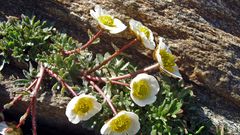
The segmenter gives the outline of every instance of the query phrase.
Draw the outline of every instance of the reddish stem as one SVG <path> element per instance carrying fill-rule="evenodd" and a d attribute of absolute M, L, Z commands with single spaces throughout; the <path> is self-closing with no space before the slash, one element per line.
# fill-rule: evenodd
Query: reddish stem
<path fill-rule="evenodd" d="M 71 92 L 73 96 L 77 96 L 76 92 L 61 78 L 55 73 L 51 70 L 46 68 L 46 72 L 48 72 L 48 74 L 56 79 L 65 87 L 70 91 L 68 92 Z"/>
<path fill-rule="evenodd" d="M 112 83 L 113 81 L 117 82 L 115 81 L 128 78 L 134 77 L 138 74 L 148 72 L 154 70 L 152 69 L 156 69 L 159 68 L 159 64 L 157 63 L 155 64 L 140 70 L 137 70 L 136 72 L 123 75 L 122 76 L 114 77 L 107 79 L 109 78 L 100 77 L 96 77 L 88 75 L 86 75 L 87 78 L 92 80 L 93 81 L 98 81 L 107 82 L 109 79 Z"/>
<path fill-rule="evenodd" d="M 19 124 L 15 127 L 18 128 L 23 124 L 24 124 L 25 121 L 30 112 L 31 102 L 30 104 L 26 111 L 24 115 L 24 118 L 22 119 L 20 119 Z M 35 85 L 38 80 L 39 79 L 35 79 L 27 88 L 26 91 L 31 90 L 31 88 Z M 23 95 L 22 94 L 17 97 L 13 99 L 15 100 L 12 101 L 13 105 L 22 98 Z"/>
<path fill-rule="evenodd" d="M 33 132 L 32 130 L 33 134 L 33 135 L 37 135 L 36 121 L 36 97 L 33 97 L 31 103 L 31 110 L 32 120 L 32 124 Z"/>
<path fill-rule="evenodd" d="M 26 119 L 30 112 L 30 109 L 31 105 L 29 105 L 26 111 L 23 116 L 25 117 L 22 118 L 21 116 L 22 120 L 21 118 L 17 126 L 15 127 L 18 128 L 24 124 Z"/>
<path fill-rule="evenodd" d="M 110 80 L 116 80 L 114 81 L 128 78 L 134 77 L 139 74 L 141 73 L 145 73 L 153 70 L 154 69 L 158 68 L 159 66 L 159 64 L 157 63 L 155 64 L 140 70 L 135 71 L 137 72 L 126 74 L 121 76 L 110 78 Z"/>
<path fill-rule="evenodd" d="M 25 91 L 29 91 L 30 90 L 31 92 L 31 89 L 36 83 L 38 79 L 35 79 L 26 89 Z M 21 94 L 19 95 L 13 99 L 12 103 L 13 105 L 17 103 L 16 102 L 20 100 L 21 99 L 23 95 Z"/>
<path fill-rule="evenodd" d="M 110 80 L 110 83 L 115 84 L 116 84 L 129 87 L 130 85 L 127 83 L 120 82 L 118 81 Z"/>
<path fill-rule="evenodd" d="M 36 83 L 38 79 L 36 79 L 27 87 L 26 91 L 30 90 L 31 92 L 31 89 Z"/>
<path fill-rule="evenodd" d="M 95 40 L 103 33 L 103 29 L 100 29 L 86 44 L 79 48 L 73 50 L 67 51 L 64 52 L 64 54 L 68 55 L 76 53 L 78 53 L 82 50 L 86 48 L 91 45 L 94 41 Z"/>
<path fill-rule="evenodd" d="M 103 79 L 100 77 L 93 77 L 89 75 L 88 75 L 85 77 L 89 79 L 89 80 L 102 82 L 107 83 L 108 81 L 113 84 L 116 84 L 124 86 L 129 86 L 129 84 L 117 81 L 111 80 Z"/>
<path fill-rule="evenodd" d="M 131 46 L 135 44 L 138 40 L 136 38 L 132 40 L 132 41 L 125 45 L 119 50 L 118 50 L 108 58 L 105 60 L 100 64 L 86 72 L 86 74 L 89 74 L 99 69 L 104 65 L 108 63 L 110 61 L 115 57 L 122 53 L 122 52 Z"/>
<path fill-rule="evenodd" d="M 31 97 L 36 97 L 38 91 L 40 87 L 40 85 L 42 81 L 45 69 L 42 64 L 41 66 L 39 76 L 39 78 L 38 78 L 34 89 L 31 94 L 32 94 Z"/>
<path fill-rule="evenodd" d="M 106 96 L 103 91 L 99 88 L 99 86 L 92 81 L 89 81 L 90 83 L 102 97 L 105 99 L 112 110 L 115 116 L 117 113 L 117 112 L 112 103 L 110 99 L 107 97 Z"/>
<path fill-rule="evenodd" d="M 34 90 L 32 91 L 31 104 L 30 102 L 31 109 L 32 121 L 33 135 L 37 135 L 36 120 L 36 98 L 38 91 L 40 88 L 40 87 L 43 77 L 45 69 L 42 64 L 41 66 L 39 75 L 39 79 L 38 77 Z"/>

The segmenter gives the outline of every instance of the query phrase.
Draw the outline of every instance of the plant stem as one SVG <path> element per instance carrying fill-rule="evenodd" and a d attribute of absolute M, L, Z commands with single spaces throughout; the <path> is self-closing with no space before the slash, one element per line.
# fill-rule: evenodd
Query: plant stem
<path fill-rule="evenodd" d="M 88 75 L 86 75 L 86 77 L 94 81 L 99 81 L 106 82 L 110 80 L 110 82 L 111 82 L 123 79 L 134 77 L 138 74 L 143 73 L 149 72 L 154 70 L 155 69 L 159 68 L 159 64 L 157 63 L 155 64 L 140 70 L 138 70 L 135 72 L 131 73 L 116 77 L 109 78 L 101 77 L 96 77 Z"/>
<path fill-rule="evenodd" d="M 32 122 L 32 128 L 33 132 L 32 130 L 33 134 L 33 135 L 37 135 L 37 131 L 36 124 L 37 126 L 36 121 L 36 97 L 33 97 L 32 99 L 31 108 Z"/>
<path fill-rule="evenodd" d="M 31 97 L 31 104 L 30 102 L 31 109 L 32 121 L 33 135 L 37 135 L 36 120 L 36 99 L 37 93 L 40 88 L 40 87 L 43 77 L 45 69 L 41 63 L 40 71 L 39 75 L 39 79 L 38 77 L 35 87 L 31 94 L 32 94 Z"/>
<path fill-rule="evenodd" d="M 119 50 L 115 51 L 115 53 L 113 54 L 108 58 L 101 63 L 95 67 L 87 71 L 86 74 L 89 74 L 99 69 L 104 65 L 108 63 L 110 61 L 115 57 L 122 53 L 122 52 L 131 46 L 135 44 L 138 40 L 136 38 L 132 40 L 132 41 L 125 45 Z"/>
<path fill-rule="evenodd" d="M 25 91 L 26 91 L 30 90 L 31 92 L 31 89 L 36 83 L 38 79 L 35 79 L 27 88 Z"/>
<path fill-rule="evenodd" d="M 15 127 L 18 128 L 23 124 L 24 124 L 25 121 L 30 112 L 31 102 L 25 113 L 21 118 L 18 125 Z M 26 91 L 31 90 L 31 88 L 35 85 L 38 80 L 38 78 L 36 79 L 27 87 Z M 14 99 L 12 102 L 13 105 L 22 98 L 23 95 L 22 94 L 17 97 L 15 98 Z"/>
<path fill-rule="evenodd" d="M 103 33 L 103 29 L 100 29 L 88 42 L 81 47 L 73 50 L 67 51 L 64 52 L 64 54 L 68 55 L 76 53 L 78 53 L 82 50 L 86 48 L 91 45 L 94 41 L 95 40 Z"/>
<path fill-rule="evenodd" d="M 92 81 L 97 81 L 107 83 L 109 82 L 113 84 L 116 84 L 124 86 L 129 86 L 129 84 L 117 81 L 111 80 L 103 79 L 100 77 L 93 77 L 89 75 L 87 75 L 86 78 Z"/>
<path fill-rule="evenodd" d="M 110 78 L 110 80 L 116 80 L 114 81 L 128 78 L 136 77 L 135 76 L 141 73 L 144 73 L 149 72 L 157 68 L 159 68 L 159 64 L 157 63 L 155 64 L 140 70 L 138 70 L 135 72 L 127 74 L 121 76 L 115 77 Z"/>
<path fill-rule="evenodd" d="M 77 96 L 77 94 L 66 82 L 55 73 L 51 70 L 47 68 L 46 67 L 46 72 L 48 72 L 48 74 L 56 79 L 65 87 L 70 91 L 68 92 L 71 92 L 73 96 Z"/>
<path fill-rule="evenodd" d="M 24 94 L 20 94 L 16 97 L 14 97 L 14 99 L 10 102 L 4 105 L 4 109 L 8 109 L 18 102 L 19 101 L 20 101 L 23 95 Z M 25 91 L 28 91 L 29 90 L 36 84 L 37 80 L 36 78 L 29 86 Z"/>
<path fill-rule="evenodd" d="M 110 83 L 115 84 L 116 84 L 129 87 L 130 85 L 130 84 L 117 81 L 111 80 L 110 79 Z"/>
<path fill-rule="evenodd" d="M 103 91 L 99 88 L 99 86 L 92 81 L 91 80 L 89 81 L 90 83 L 102 97 L 105 99 L 112 110 L 115 116 L 117 113 L 117 112 L 112 103 L 110 99 L 107 97 L 106 96 Z"/>
<path fill-rule="evenodd" d="M 15 127 L 18 128 L 25 123 L 25 121 L 30 112 L 31 104 L 30 104 L 27 109 L 23 116 L 21 117 L 17 126 Z"/>
<path fill-rule="evenodd" d="M 17 103 L 17 101 L 18 101 L 22 98 L 23 94 L 21 94 L 19 95 L 13 99 L 11 103 L 13 104 L 13 105 Z M 38 79 L 35 79 L 26 89 L 25 91 L 29 91 L 30 90 L 31 92 L 31 89 L 36 83 Z"/>

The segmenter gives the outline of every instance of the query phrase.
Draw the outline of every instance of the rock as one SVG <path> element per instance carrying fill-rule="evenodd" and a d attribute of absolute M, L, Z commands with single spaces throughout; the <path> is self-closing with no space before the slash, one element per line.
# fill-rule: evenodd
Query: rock
<path fill-rule="evenodd" d="M 185 80 L 201 87 L 205 91 L 199 91 L 202 89 L 195 89 L 199 97 L 205 115 L 210 118 L 215 126 L 224 125 L 226 129 L 230 129 L 228 134 L 238 134 L 240 129 L 240 117 L 234 109 L 230 109 L 233 103 L 240 107 L 240 34 L 240 2 L 237 0 L 220 0 L 216 1 L 210 0 L 184 0 L 180 1 L 152 0 L 148 1 L 136 0 L 110 0 L 106 1 L 96 0 L 87 1 L 83 0 L 63 0 L 61 1 L 45 0 L 38 4 L 51 16 L 57 16 L 62 21 L 81 29 L 86 32 L 88 28 L 97 32 L 96 21 L 90 16 L 89 12 L 96 4 L 100 5 L 118 18 L 122 20 L 127 24 L 130 18 L 139 20 L 151 29 L 156 37 L 161 36 L 165 37 L 172 50 L 177 57 L 177 62 L 183 75 Z M 122 34 L 116 35 L 115 38 L 104 38 L 104 42 L 108 43 L 123 40 L 128 40 L 134 38 L 127 31 Z M 218 100 L 213 99 L 206 94 L 217 94 L 221 100 L 224 100 L 224 104 Z M 205 97 L 210 102 L 206 103 L 199 93 L 204 93 Z M 54 9 L 52 5 L 58 5 L 65 10 L 58 8 Z M 153 62 L 148 58 L 143 59 L 147 61 Z M 220 112 L 226 112 L 225 114 Z"/>
<path fill-rule="evenodd" d="M 80 124 L 74 124 L 70 123 L 65 115 L 65 108 L 67 104 L 70 100 L 70 97 L 65 97 L 61 96 L 61 94 L 52 95 L 52 91 L 46 91 L 44 92 L 39 92 L 38 98 L 37 101 L 38 101 L 37 106 L 37 130 L 39 134 L 69 134 L 70 131 L 72 135 L 82 134 L 83 135 L 94 135 L 94 131 L 85 128 Z M 3 73 L 4 77 L 0 82 L 0 107 L 2 108 L 4 104 L 8 103 L 17 95 L 15 94 L 25 88 L 16 88 L 14 85 L 14 81 L 18 78 L 22 78 L 21 71 L 17 70 L 18 69 L 12 67 L 8 67 L 7 72 L 5 70 Z M 6 113 L 10 116 L 17 120 L 24 114 L 26 110 L 29 105 L 29 101 L 30 97 L 28 96 L 24 96 L 20 102 L 18 102 L 8 110 L 5 110 L 4 113 Z M 30 124 L 32 122 L 27 120 L 26 124 L 24 125 L 28 125 L 22 128 L 27 128 L 28 129 L 24 129 L 24 134 L 32 134 L 30 128 L 31 130 Z M 30 114 L 27 119 L 31 118 Z M 10 121 L 7 119 L 6 117 L 6 121 Z M 28 132 L 30 133 L 25 133 Z"/>
<path fill-rule="evenodd" d="M 140 21 L 151 29 L 156 37 L 159 36 L 166 38 L 166 42 L 170 45 L 173 52 L 177 57 L 177 62 L 185 81 L 190 84 L 194 85 L 194 90 L 198 97 L 206 115 L 212 120 L 215 125 L 226 125 L 225 128 L 230 129 L 229 134 L 238 134 L 240 129 L 240 116 L 236 113 L 240 106 L 240 24 L 240 0 L 183 0 L 179 1 L 175 0 L 151 0 L 147 1 L 137 0 L 88 0 L 32 0 L 30 3 L 25 0 L 10 0 L 4 3 L 0 2 L 1 5 L 19 6 L 16 11 L 12 10 L 8 11 L 4 6 L 0 7 L 1 11 L 0 16 L 11 15 L 19 16 L 22 12 L 26 14 L 28 10 L 51 20 L 56 20 L 56 26 L 63 29 L 65 28 L 68 33 L 74 37 L 82 41 L 87 41 L 86 33 L 89 28 L 96 33 L 98 29 L 95 20 L 90 16 L 89 11 L 97 4 L 101 5 L 104 9 L 108 10 L 117 17 L 122 20 L 127 24 L 129 19 L 133 18 Z M 92 47 L 95 52 L 112 51 L 111 42 L 119 46 L 134 37 L 129 35 L 129 31 L 111 37 L 105 33 L 103 37 L 101 45 Z M 136 63 L 143 66 L 154 62 L 148 55 L 152 52 L 143 55 L 133 47 L 127 51 L 132 55 L 132 59 L 141 60 Z M 207 96 L 212 94 L 216 96 Z M 226 114 L 221 112 L 227 112 Z"/>
<path fill-rule="evenodd" d="M 236 0 L 228 1 L 220 0 L 216 1 L 196 0 L 170 1 L 159 0 L 153 1 L 129 0 L 128 1 L 116 0 L 103 1 L 97 0 L 88 1 L 80 0 L 65 0 L 57 1 L 46 0 L 39 2 L 39 6 L 43 8 L 50 16 L 57 16 L 56 18 L 80 28 L 84 31 L 91 29 L 97 32 L 96 21 L 90 16 L 89 12 L 97 3 L 127 24 L 129 19 L 133 18 L 142 22 L 147 26 L 154 31 L 156 37 L 158 36 L 162 36 L 166 38 L 167 42 L 172 48 L 174 54 L 178 57 L 177 62 L 185 79 L 193 82 L 208 89 L 208 90 L 221 96 L 228 101 L 230 101 L 240 106 L 240 37 L 240 25 L 239 27 L 240 20 L 239 16 L 240 2 Z M 129 32 L 125 32 L 125 33 L 115 36 L 119 38 L 129 39 Z M 64 11 L 57 8 L 52 8 L 54 4 L 63 7 Z M 107 38 L 104 42 L 111 42 L 118 39 Z"/>

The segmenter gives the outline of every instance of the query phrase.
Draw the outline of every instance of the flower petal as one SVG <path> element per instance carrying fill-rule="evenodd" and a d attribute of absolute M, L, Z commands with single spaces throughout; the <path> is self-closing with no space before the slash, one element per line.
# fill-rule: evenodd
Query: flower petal
<path fill-rule="evenodd" d="M 102 135 L 103 134 L 106 135 L 110 134 L 111 131 L 109 125 L 105 124 L 104 124 L 100 131 Z"/>
<path fill-rule="evenodd" d="M 131 19 L 129 22 L 130 28 L 136 35 L 139 35 L 139 31 L 138 30 L 139 25 L 143 25 L 141 23 L 135 20 Z"/>
<path fill-rule="evenodd" d="M 98 103 L 96 98 L 92 96 L 83 94 L 80 95 L 75 97 L 68 103 L 68 104 L 66 108 L 66 112 L 65 113 L 68 118 L 69 121 L 75 124 L 79 123 L 81 121 L 85 121 L 89 119 L 101 110 L 102 107 L 100 103 Z M 82 110 L 78 110 L 79 109 L 81 108 L 75 106 L 82 106 L 80 105 L 82 104 L 86 105 L 90 108 L 87 108 L 87 112 L 82 112 Z M 90 103 L 89 106 L 88 105 L 87 103 Z M 86 102 L 86 104 L 83 103 Z M 77 108 L 77 112 L 76 111 Z"/>
<path fill-rule="evenodd" d="M 180 78 L 182 78 L 182 76 L 179 71 L 178 66 L 174 66 L 174 68 L 173 66 L 174 70 L 173 74 Z"/>
<path fill-rule="evenodd" d="M 147 105 L 150 104 L 154 103 L 156 100 L 156 96 L 155 96 L 159 91 L 160 87 L 157 80 L 154 76 L 149 75 L 145 73 L 141 73 L 143 74 L 139 74 L 133 79 L 132 80 L 130 84 L 131 89 L 130 96 L 134 102 L 138 105 L 142 107 Z M 143 99 L 136 97 L 135 97 L 134 93 L 133 86 L 137 84 L 134 83 L 137 83 L 141 81 L 142 80 L 147 81 L 148 86 L 149 84 L 149 89 L 147 89 L 151 92 L 150 93 L 147 97 Z M 140 85 L 142 84 L 138 84 L 136 85 Z"/>
<path fill-rule="evenodd" d="M 130 95 L 132 99 L 135 103 L 141 107 L 143 107 L 150 104 L 154 103 L 156 100 L 156 96 L 150 96 L 149 98 L 142 100 L 140 100 L 136 98 L 133 96 L 131 95 L 133 94 Z"/>
<path fill-rule="evenodd" d="M 143 45 L 144 45 L 145 48 L 152 50 L 154 50 L 156 45 L 155 46 L 154 37 L 152 31 L 142 24 L 141 22 L 131 19 L 129 22 L 130 28 L 132 30 L 139 40 L 141 40 Z M 146 33 L 147 32 L 149 36 L 147 38 Z M 140 29 L 144 28 L 143 29 L 143 30 Z"/>
<path fill-rule="evenodd" d="M 100 5 L 96 5 L 95 7 L 95 11 L 97 16 L 98 17 L 102 15 L 103 15 L 103 10 Z"/>
<path fill-rule="evenodd" d="M 98 14 L 92 10 L 90 10 L 90 15 L 95 19 L 97 19 L 99 16 L 99 14 Z"/>
<path fill-rule="evenodd" d="M 73 117 L 69 117 L 69 121 L 73 123 L 74 124 L 78 124 L 82 119 L 76 115 L 73 115 Z"/>
<path fill-rule="evenodd" d="M 95 6 L 95 11 L 91 10 L 90 11 L 91 16 L 98 21 L 98 23 L 100 26 L 102 28 L 109 31 L 112 34 L 116 34 L 120 32 L 121 32 L 127 28 L 127 26 L 123 24 L 120 20 L 115 18 L 112 16 L 108 14 L 108 12 L 103 9 L 98 5 Z M 110 25 L 106 25 L 106 23 L 102 22 L 101 21 L 99 17 L 104 17 L 102 16 L 106 16 L 110 17 L 109 16 L 113 19 L 113 23 L 115 25 L 111 26 L 112 24 Z"/>
<path fill-rule="evenodd" d="M 115 34 L 119 33 L 123 31 L 128 27 L 121 22 L 123 21 L 119 21 L 121 20 L 115 18 L 114 21 L 114 26 L 115 24 L 116 28 L 111 30 L 110 31 L 111 34 Z"/>
<path fill-rule="evenodd" d="M 110 120 L 106 123 L 105 123 L 101 129 L 101 134 L 108 135 L 132 135 L 136 134 L 139 130 L 140 129 L 140 125 L 138 116 L 134 113 L 132 112 L 122 111 L 120 112 Z M 120 132 L 118 130 L 118 132 L 111 129 L 111 125 L 109 124 L 113 123 L 111 122 L 117 119 L 122 116 L 123 115 L 124 115 L 128 117 L 131 122 L 129 123 L 131 123 L 129 127 L 125 130 Z"/>
<path fill-rule="evenodd" d="M 131 128 L 127 131 L 129 135 L 133 135 L 137 133 L 140 129 L 140 126 L 139 119 L 138 115 L 134 114 L 136 113 L 128 112 L 128 114 L 132 119 Z"/>

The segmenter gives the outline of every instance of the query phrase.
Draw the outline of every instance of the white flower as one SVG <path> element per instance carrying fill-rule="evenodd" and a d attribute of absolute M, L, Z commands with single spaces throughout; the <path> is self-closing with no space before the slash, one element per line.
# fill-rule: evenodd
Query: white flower
<path fill-rule="evenodd" d="M 97 99 L 93 96 L 83 94 L 78 96 L 77 96 L 72 99 L 68 104 L 66 108 L 66 112 L 65 113 L 68 118 L 68 120 L 74 124 L 76 124 L 80 122 L 81 121 L 85 121 L 92 117 L 93 116 L 100 111 L 102 107 L 101 104 L 97 102 Z"/>
<path fill-rule="evenodd" d="M 110 120 L 106 123 L 104 125 L 101 129 L 101 134 L 106 135 L 134 135 L 138 132 L 140 128 L 139 117 L 134 113 L 132 112 L 122 111 L 120 112 Z"/>
<path fill-rule="evenodd" d="M 122 23 L 119 19 L 115 18 L 107 13 L 108 12 L 104 10 L 98 5 L 95 6 L 95 12 L 94 10 L 90 10 L 90 14 L 93 18 L 97 20 L 101 28 L 108 30 L 112 34 L 116 34 L 121 32 L 127 28 L 127 26 Z"/>
<path fill-rule="evenodd" d="M 129 22 L 130 28 L 132 30 L 139 40 L 141 40 L 142 44 L 147 48 L 151 50 L 154 50 L 155 49 L 155 45 L 154 38 L 152 31 L 141 23 L 141 22 L 131 19 Z"/>
<path fill-rule="evenodd" d="M 139 74 L 131 81 L 130 86 L 131 90 L 130 95 L 133 101 L 138 105 L 142 107 L 148 104 L 151 104 L 155 102 L 156 100 L 156 95 L 159 91 L 160 88 L 158 82 L 156 78 L 150 75 L 143 73 L 141 74 Z"/>
<path fill-rule="evenodd" d="M 156 49 L 154 53 L 154 55 L 161 67 L 171 73 L 169 74 L 173 76 L 173 77 L 182 78 L 182 77 L 178 69 L 178 67 L 175 62 L 175 58 L 176 59 L 174 55 L 172 55 L 171 50 L 170 52 L 169 46 L 168 46 L 163 42 L 163 38 L 161 37 L 159 37 L 159 44 Z"/>

